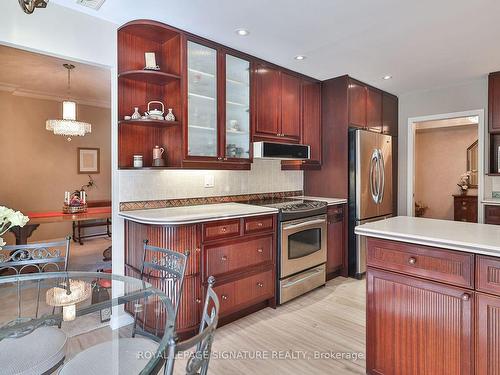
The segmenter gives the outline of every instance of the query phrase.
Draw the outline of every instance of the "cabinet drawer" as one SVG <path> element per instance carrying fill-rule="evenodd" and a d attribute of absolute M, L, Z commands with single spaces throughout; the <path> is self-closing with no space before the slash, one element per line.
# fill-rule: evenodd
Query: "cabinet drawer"
<path fill-rule="evenodd" d="M 470 288 L 473 288 L 474 260 L 474 255 L 455 251 L 439 249 L 430 247 L 371 238 L 368 239 L 367 265 L 410 275 L 418 276 L 423 278 Z"/>
<path fill-rule="evenodd" d="M 203 240 L 211 240 L 230 237 L 239 236 L 240 232 L 240 222 L 239 218 L 234 220 L 229 220 L 203 224 Z"/>
<path fill-rule="evenodd" d="M 205 247 L 206 267 L 206 275 L 218 277 L 219 275 L 244 269 L 244 268 L 272 261 L 273 235 L 257 238 L 252 240 L 225 242 L 219 245 L 216 244 Z"/>
<path fill-rule="evenodd" d="M 245 234 L 272 230 L 274 226 L 274 218 L 271 214 L 270 216 L 264 216 L 244 219 L 244 228 Z"/>
<path fill-rule="evenodd" d="M 500 296 L 500 260 L 496 258 L 478 255 L 476 258 L 476 289 L 483 292 L 495 294 Z"/>
<path fill-rule="evenodd" d="M 485 208 L 485 223 L 487 224 L 491 224 L 500 225 L 500 206 L 490 206 L 486 205 Z"/>
<path fill-rule="evenodd" d="M 221 316 L 266 300 L 274 297 L 274 283 L 273 270 L 268 271 L 217 286 L 214 289 L 219 298 L 220 304 L 220 314 Z"/>

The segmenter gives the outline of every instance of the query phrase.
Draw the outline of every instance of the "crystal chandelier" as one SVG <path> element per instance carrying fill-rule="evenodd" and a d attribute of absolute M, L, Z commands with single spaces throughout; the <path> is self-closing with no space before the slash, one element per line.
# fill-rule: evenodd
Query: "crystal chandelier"
<path fill-rule="evenodd" d="M 69 100 L 67 100 L 62 103 L 63 114 L 62 119 L 50 119 L 46 121 L 46 129 L 53 132 L 56 135 L 68 136 L 67 140 L 70 141 L 72 136 L 83 136 L 86 134 L 91 132 L 91 124 L 79 121 L 76 120 L 76 102 Z M 68 94 L 69 96 L 71 85 L 71 71 L 76 67 L 71 64 L 62 64 L 68 70 Z"/>
<path fill-rule="evenodd" d="M 28 14 L 32 14 L 34 12 L 35 8 L 46 8 L 49 0 L 19 0 L 19 3 L 24 12 Z"/>

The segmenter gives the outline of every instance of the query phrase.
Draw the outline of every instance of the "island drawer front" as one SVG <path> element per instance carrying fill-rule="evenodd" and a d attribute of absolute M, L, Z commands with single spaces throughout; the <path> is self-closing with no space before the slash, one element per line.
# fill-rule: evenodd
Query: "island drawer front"
<path fill-rule="evenodd" d="M 489 257 L 480 255 L 476 255 L 476 290 L 484 292 L 499 295 L 500 297 L 500 260 L 496 258 Z"/>
<path fill-rule="evenodd" d="M 456 251 L 440 249 L 418 245 L 373 238 L 368 238 L 367 266 L 370 266 L 393 271 L 437 281 L 470 288 L 474 288 L 474 255 Z"/>
<path fill-rule="evenodd" d="M 268 231 L 274 229 L 274 218 L 273 214 L 268 216 L 264 216 L 249 218 L 244 219 L 244 226 L 245 234 L 260 232 Z"/>
<path fill-rule="evenodd" d="M 500 225 L 500 206 L 485 205 L 485 223 L 488 224 Z"/>
<path fill-rule="evenodd" d="M 269 235 L 267 236 L 250 239 L 234 241 L 230 243 L 226 242 L 219 244 L 210 245 L 205 247 L 206 265 L 206 275 L 218 277 L 220 275 L 241 270 L 245 268 L 268 262 L 272 262 L 273 236 Z"/>
<path fill-rule="evenodd" d="M 220 314 L 221 316 L 241 310 L 241 309 L 274 297 L 274 274 L 272 270 L 264 272 L 223 284 L 214 288 L 220 300 Z"/>
<path fill-rule="evenodd" d="M 203 224 L 203 240 L 206 241 L 224 238 L 234 237 L 240 235 L 240 219 L 236 219 L 234 220 L 230 220 L 211 222 Z"/>

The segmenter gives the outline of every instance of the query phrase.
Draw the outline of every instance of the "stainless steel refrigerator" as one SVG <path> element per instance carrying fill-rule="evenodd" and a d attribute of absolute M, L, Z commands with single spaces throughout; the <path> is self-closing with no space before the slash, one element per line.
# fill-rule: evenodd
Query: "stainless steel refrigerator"
<path fill-rule="evenodd" d="M 354 234 L 354 227 L 358 225 L 387 218 L 392 216 L 392 137 L 387 135 L 364 130 L 350 130 L 349 135 L 349 275 L 360 279 L 366 271 L 366 237 L 359 237 Z"/>

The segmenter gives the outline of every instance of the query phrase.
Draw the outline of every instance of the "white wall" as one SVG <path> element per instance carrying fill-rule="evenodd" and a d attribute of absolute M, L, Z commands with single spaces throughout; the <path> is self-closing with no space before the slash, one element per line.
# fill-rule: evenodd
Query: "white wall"
<path fill-rule="evenodd" d="M 483 109 L 487 114 L 488 96 L 488 84 L 486 75 L 484 78 L 474 81 L 443 88 L 413 92 L 399 96 L 399 135 L 398 140 L 399 144 L 398 161 L 399 174 L 398 179 L 398 215 L 406 215 L 407 211 L 407 156 L 408 134 L 408 119 L 414 117 Z M 492 178 L 485 178 L 485 187 L 484 185 L 485 196 L 491 195 Z M 485 134 L 482 135 L 487 138 L 487 124 L 485 124 Z M 485 152 L 487 153 L 489 143 L 485 142 Z M 485 159 L 485 166 L 487 166 L 487 156 Z"/>

